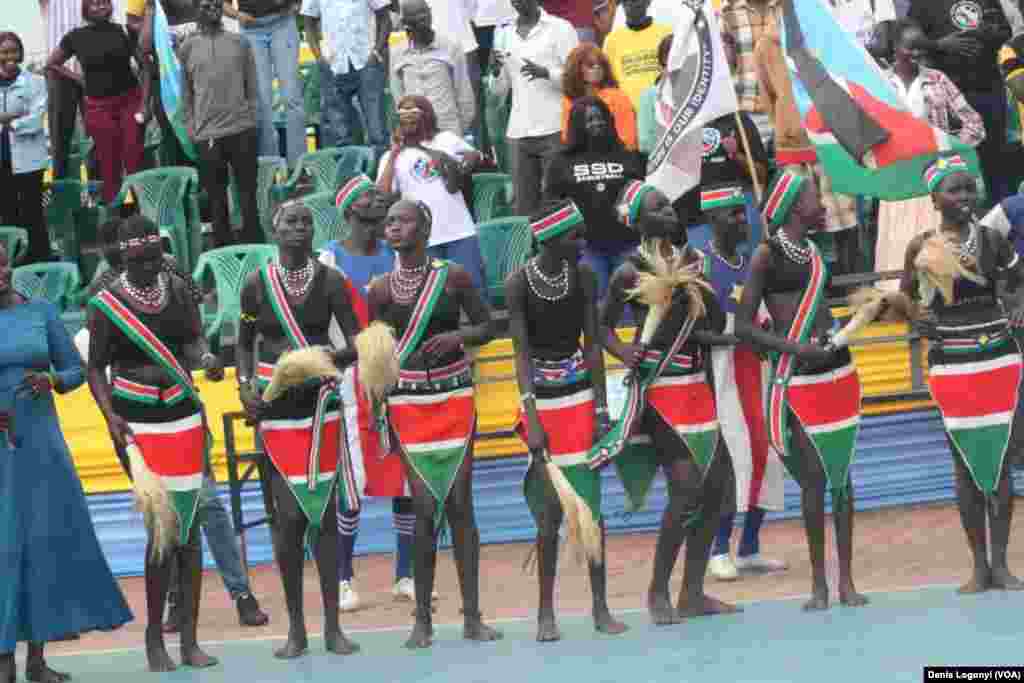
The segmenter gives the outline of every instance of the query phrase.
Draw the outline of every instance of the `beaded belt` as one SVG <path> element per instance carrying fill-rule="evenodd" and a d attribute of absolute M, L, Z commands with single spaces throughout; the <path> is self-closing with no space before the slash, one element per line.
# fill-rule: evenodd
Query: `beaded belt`
<path fill-rule="evenodd" d="M 179 385 L 167 388 L 162 388 L 132 381 L 118 376 L 113 379 L 113 395 L 119 398 L 149 405 L 162 405 L 169 406 L 177 404 L 187 396 L 185 389 Z"/>
<path fill-rule="evenodd" d="M 472 380 L 471 366 L 468 358 L 464 356 L 458 360 L 450 364 L 436 368 L 431 368 L 424 370 L 400 370 L 397 386 L 398 389 L 409 389 L 413 390 L 426 389 L 452 389 L 470 384 Z"/>
<path fill-rule="evenodd" d="M 533 358 L 533 380 L 536 385 L 549 386 L 562 386 L 572 384 L 587 378 L 589 370 L 581 350 L 577 350 L 572 356 L 557 360 L 550 360 Z"/>
<path fill-rule="evenodd" d="M 996 349 L 1003 345 L 1011 339 L 1011 334 L 1005 318 L 977 325 L 969 325 L 954 327 L 935 327 L 939 337 L 935 345 L 944 352 L 954 353 L 961 352 L 976 352 Z"/>
<path fill-rule="evenodd" d="M 672 357 L 665 368 L 664 373 L 669 373 L 676 372 L 687 373 L 692 370 L 700 367 L 701 356 L 699 352 L 695 353 L 679 353 Z M 664 352 L 660 350 L 646 350 L 641 360 L 640 364 L 642 368 L 647 369 L 653 368 L 658 365 Z"/>

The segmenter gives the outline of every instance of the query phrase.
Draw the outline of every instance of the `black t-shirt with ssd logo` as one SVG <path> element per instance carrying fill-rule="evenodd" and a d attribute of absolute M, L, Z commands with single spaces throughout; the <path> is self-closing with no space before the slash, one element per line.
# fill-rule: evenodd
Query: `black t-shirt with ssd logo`
<path fill-rule="evenodd" d="M 628 180 L 644 178 L 645 170 L 641 159 L 636 152 L 614 151 L 561 154 L 553 160 L 548 172 L 546 191 L 548 198 L 568 198 L 575 202 L 583 214 L 587 225 L 586 238 L 589 246 L 599 249 L 617 249 L 637 241 L 636 233 L 619 222 L 615 210 L 615 201 Z"/>

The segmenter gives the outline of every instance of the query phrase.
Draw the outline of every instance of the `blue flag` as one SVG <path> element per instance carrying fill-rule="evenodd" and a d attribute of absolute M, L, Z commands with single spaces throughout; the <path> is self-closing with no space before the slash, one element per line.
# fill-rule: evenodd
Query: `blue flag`
<path fill-rule="evenodd" d="M 176 53 L 173 38 L 167 18 L 160 1 L 154 2 L 153 31 L 153 44 L 159 66 L 160 88 L 161 103 L 168 119 L 171 124 L 185 154 L 193 160 L 197 158 L 196 151 L 184 123 L 181 107 L 182 69 Z"/>

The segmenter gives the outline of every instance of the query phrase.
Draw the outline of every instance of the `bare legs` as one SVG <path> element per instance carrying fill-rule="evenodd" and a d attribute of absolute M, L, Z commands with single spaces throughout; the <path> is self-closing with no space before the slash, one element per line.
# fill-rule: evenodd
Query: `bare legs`
<path fill-rule="evenodd" d="M 44 657 L 44 643 L 29 642 L 28 655 L 26 662 L 26 679 L 35 683 L 65 683 L 73 678 L 68 674 L 56 671 L 47 666 Z M 13 656 L 12 658 L 12 673 L 13 675 Z"/>
<path fill-rule="evenodd" d="M 465 639 L 483 641 L 498 640 L 501 633 L 483 623 L 479 608 L 479 534 L 475 521 L 472 497 L 472 445 L 456 476 L 445 507 L 446 519 L 451 530 L 455 559 L 463 605 Z M 405 646 L 411 648 L 424 648 L 431 646 L 433 632 L 431 598 L 433 590 L 436 565 L 436 541 L 434 523 L 435 501 L 428 488 L 411 469 L 407 467 L 416 518 L 414 545 L 414 579 L 416 587 L 416 610 L 413 630 Z"/>
<path fill-rule="evenodd" d="M 304 544 L 308 523 L 287 482 L 274 470 L 271 483 L 275 509 L 273 531 L 274 550 L 282 580 L 289 619 L 289 633 L 285 645 L 274 653 L 277 658 L 288 659 L 298 657 L 306 653 L 308 645 L 303 603 Z M 324 612 L 324 647 L 330 652 L 345 655 L 358 651 L 359 647 L 347 639 L 340 626 L 338 613 L 339 599 L 337 576 L 338 556 L 338 536 L 336 518 L 336 496 L 332 495 L 325 512 L 314 552 L 318 568 Z"/>
<path fill-rule="evenodd" d="M 548 642 L 560 640 L 561 636 L 557 623 L 554 607 L 554 585 L 557 572 L 558 552 L 558 533 L 562 520 L 562 511 L 555 492 L 543 468 L 534 462 L 527 474 L 534 485 L 539 484 L 543 486 L 545 504 L 536 521 L 538 528 L 536 546 L 538 566 L 539 600 L 537 641 Z M 592 597 L 592 613 L 596 631 L 614 635 L 625 632 L 629 628 L 613 617 L 608 609 L 606 590 L 606 572 L 604 552 L 604 523 L 602 519 L 602 556 L 600 564 L 590 562 L 589 569 Z"/>

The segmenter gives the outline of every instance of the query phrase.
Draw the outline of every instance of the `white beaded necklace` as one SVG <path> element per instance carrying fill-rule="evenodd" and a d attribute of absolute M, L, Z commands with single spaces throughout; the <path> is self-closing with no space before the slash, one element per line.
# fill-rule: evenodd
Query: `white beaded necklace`
<path fill-rule="evenodd" d="M 805 246 L 801 246 L 789 238 L 783 230 L 779 229 L 776 234 L 776 239 L 782 248 L 786 256 L 792 261 L 798 264 L 805 265 L 809 263 L 811 259 L 812 248 L 807 242 L 805 237 Z"/>
<path fill-rule="evenodd" d="M 712 253 L 728 267 L 733 270 L 738 271 L 743 269 L 745 262 L 745 258 L 743 254 L 739 254 L 739 259 L 736 265 L 732 263 L 718 251 L 713 242 L 709 242 L 709 247 Z"/>
<path fill-rule="evenodd" d="M 538 298 L 551 302 L 555 302 L 565 298 L 569 292 L 569 268 L 568 261 L 563 259 L 561 273 L 553 278 L 546 275 L 540 270 L 536 259 L 531 259 L 525 271 L 527 282 L 531 290 Z M 536 284 L 534 276 L 556 292 L 554 295 L 548 295 L 540 291 Z"/>
<path fill-rule="evenodd" d="M 119 279 L 123 290 L 134 301 L 148 308 L 161 308 L 167 300 L 168 290 L 166 275 L 162 272 L 158 274 L 155 283 L 149 286 L 137 287 L 130 282 L 126 272 L 122 272 Z"/>
<path fill-rule="evenodd" d="M 305 295 L 312 283 L 315 265 L 313 260 L 310 257 L 304 265 L 296 269 L 290 269 L 284 266 L 278 261 L 275 265 L 280 278 L 283 285 L 288 294 L 295 298 L 299 298 Z"/>
<path fill-rule="evenodd" d="M 400 265 L 390 273 L 388 280 L 392 299 L 397 303 L 405 305 L 414 301 L 418 295 L 427 273 L 427 263 L 425 262 L 418 267 L 406 268 Z"/>

